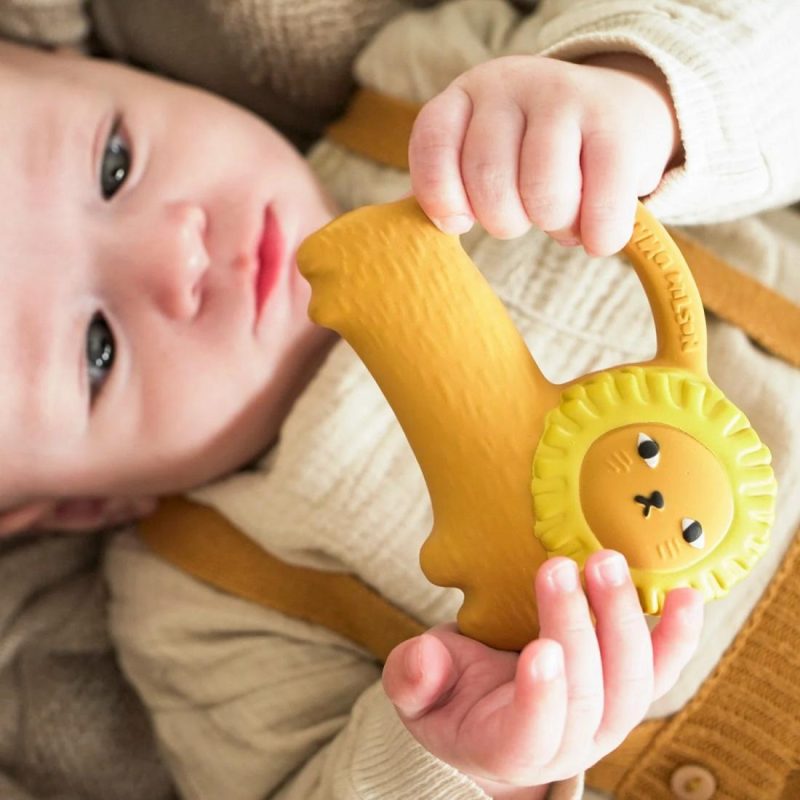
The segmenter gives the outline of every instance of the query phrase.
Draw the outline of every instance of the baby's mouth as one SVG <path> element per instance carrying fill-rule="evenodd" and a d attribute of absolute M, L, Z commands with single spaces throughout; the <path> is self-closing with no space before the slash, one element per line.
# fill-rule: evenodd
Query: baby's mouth
<path fill-rule="evenodd" d="M 279 276 L 284 252 L 284 241 L 277 217 L 271 205 L 265 209 L 264 218 L 264 226 L 257 253 L 257 267 L 254 279 L 255 309 L 255 320 L 257 325 L 263 309 L 266 305 Z"/>

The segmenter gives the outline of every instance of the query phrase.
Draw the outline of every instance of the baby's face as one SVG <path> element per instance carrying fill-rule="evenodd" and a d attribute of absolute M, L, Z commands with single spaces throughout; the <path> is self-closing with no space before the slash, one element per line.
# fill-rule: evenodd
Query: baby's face
<path fill-rule="evenodd" d="M 101 497 L 130 498 L 177 491 L 212 479 L 250 460 L 275 437 L 280 419 L 327 342 L 327 334 L 307 321 L 308 285 L 298 276 L 294 256 L 300 240 L 330 219 L 330 205 L 301 156 L 273 130 L 256 117 L 216 97 L 115 64 L 41 53 L 0 43 L 0 437 L 3 465 L 0 475 L 0 509 L 19 513 L 0 515 L 0 532 L 32 522 L 57 499 Z"/>

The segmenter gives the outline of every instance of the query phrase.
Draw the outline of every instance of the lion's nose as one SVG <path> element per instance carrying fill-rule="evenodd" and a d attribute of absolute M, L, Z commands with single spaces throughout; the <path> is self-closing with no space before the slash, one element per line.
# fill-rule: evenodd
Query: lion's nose
<path fill-rule="evenodd" d="M 643 505 L 643 515 L 648 518 L 651 508 L 663 509 L 665 503 L 664 498 L 661 492 L 656 490 L 652 492 L 649 496 L 637 495 L 634 497 L 634 501 Z"/>

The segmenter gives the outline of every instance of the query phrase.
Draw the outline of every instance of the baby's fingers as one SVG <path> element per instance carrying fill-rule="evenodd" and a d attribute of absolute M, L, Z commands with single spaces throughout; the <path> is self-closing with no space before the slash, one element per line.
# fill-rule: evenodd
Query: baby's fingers
<path fill-rule="evenodd" d="M 611 551 L 601 551 L 588 558 L 585 568 L 587 589 L 597 621 L 597 635 L 602 656 L 605 701 L 602 720 L 594 742 L 603 753 L 618 745 L 645 714 L 653 695 L 653 659 L 650 635 L 626 562 L 621 554 Z"/>
<path fill-rule="evenodd" d="M 563 650 L 558 642 L 539 638 L 525 647 L 518 660 L 514 682 L 501 687 L 483 701 L 483 711 L 488 712 L 494 706 L 484 724 L 474 726 L 482 732 L 473 750 L 475 762 L 489 774 L 504 782 L 522 785 L 538 782 L 543 768 L 554 759 L 560 748 L 567 717 L 568 703 Z M 486 746 L 491 741 L 498 743 L 498 747 Z"/>
<path fill-rule="evenodd" d="M 652 633 L 652 639 L 654 670 L 654 700 L 663 695 L 674 685 L 683 669 L 697 648 L 702 629 L 703 613 L 703 599 L 699 592 L 689 588 L 682 588 L 671 591 L 667 596 L 661 618 Z"/>
<path fill-rule="evenodd" d="M 580 240 L 589 255 L 604 256 L 616 253 L 624 247 L 632 234 L 637 198 L 637 184 L 636 161 L 620 139 L 609 132 L 596 131 L 584 135 L 581 163 L 583 178 L 583 193 L 580 210 Z"/>
<path fill-rule="evenodd" d="M 509 97 L 487 98 L 475 103 L 472 118 L 465 136 L 461 164 L 461 172 L 468 199 L 476 218 L 489 234 L 498 238 L 513 238 L 523 234 L 532 226 L 520 196 L 519 182 L 520 178 L 519 155 L 527 121 L 523 112 Z"/>
<path fill-rule="evenodd" d="M 472 212 L 461 177 L 461 162 L 463 142 L 472 114 L 472 103 L 469 95 L 458 87 L 451 86 L 426 104 L 416 118 L 409 143 L 409 165 L 413 192 L 424 212 L 446 233 L 461 234 L 469 230 L 473 223 Z"/>
<path fill-rule="evenodd" d="M 568 119 L 555 120 L 550 124 L 528 124 L 521 147 L 519 173 L 519 191 L 528 219 L 536 226 L 563 244 L 577 244 L 582 180 L 580 169 L 581 131 Z"/>
<path fill-rule="evenodd" d="M 392 650 L 387 659 L 383 672 L 382 682 L 385 692 L 404 720 L 411 722 L 423 716 L 445 696 L 457 681 L 458 675 L 450 653 L 442 642 L 434 636 L 423 634 L 401 644 Z"/>

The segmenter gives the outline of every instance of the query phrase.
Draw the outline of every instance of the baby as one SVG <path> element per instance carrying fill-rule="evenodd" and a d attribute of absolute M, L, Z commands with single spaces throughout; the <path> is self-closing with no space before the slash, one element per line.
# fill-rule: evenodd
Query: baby
<path fill-rule="evenodd" d="M 153 497 L 203 484 L 252 460 L 274 440 L 285 412 L 331 342 L 330 333 L 312 326 L 305 314 L 309 290 L 290 267 L 298 242 L 330 219 L 334 207 L 307 164 L 276 132 L 253 115 L 221 99 L 110 62 L 46 54 L 5 43 L 0 51 L 4 156 L 2 162 L 2 302 L 4 449 L 16 466 L 2 486 L 3 532 L 29 528 L 87 528 L 141 514 Z"/>
<path fill-rule="evenodd" d="M 108 559 L 113 625 L 124 667 L 152 711 L 165 756 L 186 798 L 331 797 L 529 798 L 578 796 L 581 772 L 619 744 L 657 698 L 672 688 L 699 641 L 702 612 L 692 590 L 673 591 L 661 621 L 650 635 L 621 556 L 606 550 L 588 560 L 583 590 L 573 562 L 552 558 L 536 575 L 542 634 L 518 655 L 489 650 L 446 626 L 459 602 L 454 592 L 426 585 L 414 560 L 428 523 L 424 492 L 415 465 L 385 403 L 352 353 L 306 319 L 309 290 L 297 273 L 293 257 L 301 240 L 343 208 L 398 197 L 411 187 L 429 217 L 447 232 L 466 233 L 465 243 L 554 377 L 648 354 L 649 316 L 641 297 L 612 302 L 625 268 L 614 260 L 591 273 L 583 253 L 601 257 L 616 252 L 630 236 L 635 200 L 648 194 L 675 218 L 715 220 L 796 198 L 800 169 L 772 174 L 794 134 L 752 136 L 763 148 L 749 161 L 751 131 L 738 132 L 725 81 L 703 77 L 718 106 L 718 130 L 702 131 L 697 88 L 666 43 L 603 33 L 563 40 L 562 60 L 522 54 L 548 50 L 547 8 L 523 22 L 505 3 L 465 0 L 400 18 L 372 42 L 358 65 L 361 83 L 405 99 L 426 102 L 410 143 L 410 175 L 364 161 L 325 141 L 304 161 L 262 120 L 216 97 L 117 65 L 2 46 L 0 77 L 4 155 L 0 179 L 2 274 L 4 452 L 16 468 L 2 477 L 2 530 L 98 527 L 141 515 L 162 495 L 185 491 L 220 509 L 264 548 L 293 562 L 352 571 L 433 629 L 392 652 L 383 673 L 361 650 L 326 631 L 219 594 L 158 561 L 129 533 L 118 538 Z M 776 399 L 735 381 L 744 362 L 753 376 L 771 376 L 779 398 L 800 390 L 800 376 L 720 330 L 710 333 L 723 385 L 778 451 L 776 467 L 797 475 L 799 427 L 773 413 Z M 767 561 L 748 583 L 752 596 L 725 611 L 736 630 L 777 563 Z M 778 560 L 798 514 L 786 505 L 776 532 Z M 696 686 L 728 642 L 709 642 Z M 708 236 L 730 250 L 731 229 L 720 226 Z M 687 194 L 716 184 L 716 192 L 686 205 Z M 778 233 L 745 225 L 741 240 Z"/>

